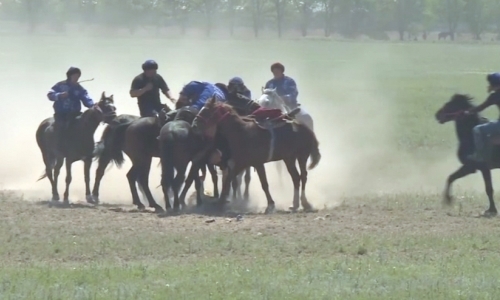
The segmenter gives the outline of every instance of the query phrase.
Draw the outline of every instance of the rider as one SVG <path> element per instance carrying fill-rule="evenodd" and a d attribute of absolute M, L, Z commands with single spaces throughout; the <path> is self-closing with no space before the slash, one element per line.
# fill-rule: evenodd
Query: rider
<path fill-rule="evenodd" d="M 189 102 L 190 106 L 197 109 L 198 111 L 202 109 L 205 104 L 211 97 L 215 96 L 216 100 L 225 102 L 225 95 L 223 91 L 218 87 L 214 84 L 206 82 L 192 81 L 185 85 L 180 93 L 179 102 Z"/>
<path fill-rule="evenodd" d="M 66 73 L 66 79 L 55 84 L 48 93 L 47 96 L 49 100 L 54 102 L 53 106 L 54 110 L 54 132 L 57 137 L 57 148 L 62 152 L 64 152 L 67 136 L 74 119 L 81 114 L 81 101 L 85 107 L 90 108 L 94 105 L 94 102 L 88 94 L 87 90 L 81 86 L 78 82 L 81 75 L 81 69 L 74 67 L 70 67 Z"/>
<path fill-rule="evenodd" d="M 229 92 L 235 92 L 243 95 L 251 99 L 251 92 L 245 85 L 241 77 L 234 77 L 230 79 L 227 87 L 228 87 Z"/>
<path fill-rule="evenodd" d="M 141 117 L 145 117 L 156 116 L 158 112 L 160 112 L 162 108 L 159 91 L 160 89 L 164 95 L 174 103 L 175 103 L 175 99 L 171 96 L 169 87 L 161 75 L 157 74 L 158 64 L 153 60 L 146 60 L 142 66 L 143 72 L 134 78 L 131 87 L 130 96 L 134 98 L 138 98 L 138 104 Z"/>
<path fill-rule="evenodd" d="M 481 162 L 485 160 L 484 153 L 488 145 L 488 138 L 493 135 L 497 135 L 500 134 L 500 120 L 497 120 L 475 126 L 473 130 L 474 140 L 476 152 L 468 158 Z M 487 75 L 488 87 L 488 91 L 489 95 L 485 102 L 478 106 L 471 109 L 465 113 L 470 114 L 478 113 L 492 105 L 497 105 L 500 109 L 500 73 L 497 72 Z"/>
<path fill-rule="evenodd" d="M 297 86 L 294 79 L 284 75 L 285 69 L 284 65 L 280 63 L 275 63 L 271 65 L 271 71 L 273 74 L 274 78 L 268 81 L 265 86 L 266 90 L 268 88 L 272 89 L 276 88 L 278 95 L 282 97 L 285 103 L 290 109 L 295 109 L 298 105 L 297 99 L 298 93 Z"/>

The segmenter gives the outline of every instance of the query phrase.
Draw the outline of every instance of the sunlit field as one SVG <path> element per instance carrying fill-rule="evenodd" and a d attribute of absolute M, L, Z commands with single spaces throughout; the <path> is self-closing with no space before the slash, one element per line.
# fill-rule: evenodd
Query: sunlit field
<path fill-rule="evenodd" d="M 460 167 L 455 155 L 457 144 L 453 124 L 437 124 L 433 114 L 454 92 L 469 93 L 482 102 L 486 96 L 486 72 L 495 71 L 499 47 L 495 45 L 433 43 L 380 43 L 310 40 L 256 41 L 125 38 L 121 39 L 52 37 L 1 37 L 0 50 L 0 89 L 3 93 L 0 114 L 2 137 L 0 182 L 6 191 L 0 194 L 0 265 L 0 299 L 385 299 L 495 299 L 499 289 L 497 263 L 499 259 L 498 220 L 477 217 L 488 205 L 480 175 L 474 174 L 456 183 L 454 207 L 443 209 L 441 195 L 447 175 Z M 286 73 L 297 80 L 302 105 L 313 116 L 322 158 L 318 167 L 309 172 L 308 195 L 319 212 L 290 214 L 285 211 L 292 201 L 292 183 L 286 171 L 280 181 L 272 164 L 268 165 L 272 193 L 281 211 L 275 214 L 264 216 L 265 199 L 256 175 L 252 173 L 251 204 L 247 210 L 216 215 L 188 214 L 161 218 L 151 213 L 136 213 L 133 209 L 125 175 L 131 164 L 108 170 L 101 185 L 101 205 L 95 208 L 78 203 L 84 200 L 82 163 L 74 164 L 71 194 L 72 208 L 49 208 L 50 186 L 48 181 L 35 182 L 44 168 L 35 140 L 35 131 L 40 121 L 52 114 L 51 104 L 45 97 L 47 90 L 63 77 L 70 64 L 82 68 L 82 79 L 96 78 L 84 85 L 95 99 L 104 91 L 115 96 L 118 113 L 138 114 L 136 102 L 128 96 L 131 80 L 139 73 L 142 62 L 150 58 L 158 60 L 161 73 L 176 95 L 189 80 L 224 82 L 234 76 L 242 76 L 256 97 L 270 76 L 269 66 L 278 60 L 286 66 Z M 150 182 L 157 202 L 164 204 L 161 189 L 155 189 L 160 181 L 160 172 L 155 159 Z M 484 116 L 497 118 L 498 111 L 490 108 Z M 59 181 L 61 194 L 65 177 L 63 171 Z"/>

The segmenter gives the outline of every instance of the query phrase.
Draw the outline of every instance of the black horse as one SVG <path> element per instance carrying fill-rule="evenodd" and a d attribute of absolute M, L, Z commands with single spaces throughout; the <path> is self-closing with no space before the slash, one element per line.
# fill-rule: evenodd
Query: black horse
<path fill-rule="evenodd" d="M 457 171 L 449 175 L 446 185 L 444 197 L 445 203 L 450 205 L 453 200 L 450 194 L 451 186 L 454 181 L 470 174 L 474 173 L 478 170 L 482 173 L 487 195 L 489 200 L 489 207 L 484 214 L 486 216 L 493 216 L 497 214 L 497 211 L 494 200 L 491 173 L 491 169 L 500 168 L 500 149 L 497 145 L 492 147 L 491 158 L 487 163 L 482 163 L 469 159 L 468 156 L 474 153 L 475 149 L 473 134 L 473 130 L 476 125 L 482 124 L 488 122 L 487 118 L 482 117 L 478 114 L 464 114 L 464 112 L 474 107 L 471 101 L 473 98 L 468 95 L 460 94 L 454 94 L 451 98 L 443 107 L 436 112 L 435 116 L 438 122 L 442 124 L 451 121 L 455 121 L 456 133 L 459 141 L 458 158 L 462 165 Z"/>

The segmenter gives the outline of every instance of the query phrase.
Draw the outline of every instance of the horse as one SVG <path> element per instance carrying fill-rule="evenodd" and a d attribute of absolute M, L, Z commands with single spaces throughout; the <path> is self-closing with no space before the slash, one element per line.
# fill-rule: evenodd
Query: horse
<path fill-rule="evenodd" d="M 262 88 L 262 95 L 258 98 L 257 103 L 261 106 L 265 108 L 276 109 L 281 109 L 283 113 L 289 113 L 292 109 L 286 105 L 283 99 L 277 94 L 276 88 L 272 89 L 266 88 L 268 89 Z M 314 130 L 314 123 L 312 118 L 309 113 L 307 113 L 300 104 L 300 111 L 296 114 L 296 118 L 298 122 L 302 123 L 310 128 L 308 129 Z"/>
<path fill-rule="evenodd" d="M 90 169 L 92 162 L 94 146 L 94 133 L 101 122 L 107 122 L 116 116 L 116 109 L 114 102 L 113 95 L 106 97 L 105 92 L 103 92 L 100 99 L 95 105 L 76 117 L 72 126 L 70 127 L 68 136 L 71 137 L 67 147 L 62 153 L 57 148 L 58 138 L 54 133 L 54 118 L 52 117 L 46 119 L 41 122 L 36 132 L 36 137 L 37 143 L 41 151 L 45 167 L 45 172 L 37 181 L 48 178 L 52 187 L 52 201 L 60 201 L 57 187 L 58 177 L 62 166 L 65 160 L 66 166 L 66 187 L 63 200 L 64 204 L 69 204 L 69 187 L 72 180 L 71 169 L 72 163 L 80 160 L 84 161 L 85 192 L 87 202 L 91 203 L 95 203 L 90 191 Z"/>
<path fill-rule="evenodd" d="M 461 178 L 474 173 L 478 170 L 481 172 L 485 184 L 485 188 L 489 201 L 489 207 L 484 213 L 485 216 L 491 216 L 498 215 L 493 196 L 493 190 L 491 174 L 491 170 L 500 168 L 500 147 L 494 144 L 491 160 L 485 163 L 477 162 L 468 158 L 468 156 L 474 153 L 475 149 L 473 130 L 476 125 L 486 123 L 488 120 L 478 114 L 465 115 L 464 112 L 469 110 L 474 107 L 471 100 L 474 99 L 468 95 L 460 94 L 454 94 L 448 102 L 447 102 L 436 112 L 435 117 L 440 124 L 444 124 L 450 121 L 454 121 L 457 137 L 459 142 L 458 153 L 458 158 L 462 165 L 458 170 L 449 175 L 446 184 L 444 194 L 444 203 L 448 205 L 452 205 L 453 199 L 450 193 L 453 182 Z"/>
<path fill-rule="evenodd" d="M 103 177 L 105 172 L 108 165 L 112 162 L 116 163 L 113 159 L 114 155 L 113 151 L 119 151 L 121 154 L 121 145 L 118 147 L 114 147 L 112 140 L 115 136 L 115 131 L 118 125 L 132 122 L 141 118 L 138 116 L 126 114 L 121 114 L 123 115 L 116 116 L 106 127 L 103 131 L 100 141 L 96 144 L 93 155 L 94 155 L 94 159 L 98 161 L 98 166 L 96 170 L 96 176 L 93 190 L 92 191 L 92 196 L 95 202 L 100 203 L 99 196 L 100 183 Z M 121 168 L 122 161 L 116 166 Z"/>
<path fill-rule="evenodd" d="M 189 107 L 179 109 L 174 119 L 162 126 L 158 137 L 162 170 L 161 183 L 165 199 L 165 205 L 168 211 L 172 208 L 168 194 L 169 190 L 172 189 L 174 198 L 174 211 L 178 211 L 181 204 L 185 208 L 184 197 L 179 202 L 179 189 L 184 180 L 187 167 L 195 155 L 203 149 L 203 143 L 202 136 L 194 134 L 191 128 L 191 123 L 198 112 L 197 110 Z M 196 175 L 197 204 L 201 205 L 200 191 L 201 189 L 201 180 Z M 217 190 L 217 176 L 215 176 L 214 183 L 215 190 Z M 200 170 L 196 163 L 192 164 L 196 170 Z M 174 180 L 174 171 L 178 172 Z"/>
<path fill-rule="evenodd" d="M 262 124 L 254 119 L 240 117 L 231 106 L 223 103 L 217 103 L 213 97 L 205 105 L 195 118 L 192 126 L 195 131 L 208 135 L 213 134 L 213 128 L 224 137 L 228 142 L 231 153 L 229 175 L 224 181 L 219 203 L 224 206 L 229 190 L 229 185 L 236 175 L 246 168 L 252 166 L 256 169 L 260 180 L 262 188 L 266 195 L 267 203 L 266 213 L 274 212 L 275 204 L 269 191 L 264 164 L 271 161 L 284 160 L 293 181 L 294 186 L 293 205 L 290 209 L 296 211 L 299 207 L 299 188 L 301 188 L 301 205 L 306 210 L 313 210 L 306 197 L 305 190 L 307 179 L 307 170 L 311 170 L 318 165 L 321 158 L 319 150 L 319 144 L 313 131 L 303 124 L 295 121 L 291 122 L 282 117 L 277 124 Z M 298 162 L 301 173 L 297 172 L 296 161 Z M 311 156 L 311 164 L 307 167 L 307 160 Z"/>
<path fill-rule="evenodd" d="M 188 190 L 194 181 L 197 194 L 197 202 L 199 206 L 201 203 L 201 194 L 198 192 L 202 189 L 196 186 L 196 182 L 198 174 L 198 170 L 205 165 L 208 167 L 211 173 L 216 170 L 210 170 L 215 162 L 207 163 L 212 156 L 222 156 L 218 149 L 207 147 L 199 152 L 192 160 L 192 165 L 180 197 L 180 202 L 183 203 Z M 226 96 L 226 103 L 232 106 L 239 115 L 248 115 L 262 107 L 251 99 L 241 94 L 233 92 L 229 92 L 225 84 L 217 83 L 216 86 L 223 90 Z M 238 199 L 242 199 L 241 190 L 242 177 L 245 176 L 245 182 L 244 199 L 248 199 L 249 195 L 249 186 L 251 178 L 251 171 L 249 166 L 244 171 L 237 175 L 233 181 L 232 179 L 233 198 Z M 217 145 L 222 148 L 222 152 L 227 153 L 231 151 L 228 148 L 227 142 L 224 138 L 217 134 L 215 138 Z M 214 179 L 214 197 L 218 199 L 219 195 Z M 227 164 L 223 162 L 218 165 L 225 169 Z M 226 177 L 228 172 L 224 172 L 223 181 Z M 223 159 L 223 157 L 218 158 Z"/>
<path fill-rule="evenodd" d="M 292 110 L 285 103 L 283 99 L 277 94 L 276 88 L 272 89 L 267 88 L 262 88 L 262 94 L 257 101 L 263 108 L 280 109 L 284 114 L 289 112 Z M 305 111 L 300 104 L 301 111 L 296 114 L 296 120 L 304 124 L 309 127 L 309 129 L 313 130 L 314 124 L 312 117 Z M 280 162 L 276 164 L 276 166 L 279 176 L 281 183 L 282 175 L 281 177 L 282 171 L 282 166 Z"/>

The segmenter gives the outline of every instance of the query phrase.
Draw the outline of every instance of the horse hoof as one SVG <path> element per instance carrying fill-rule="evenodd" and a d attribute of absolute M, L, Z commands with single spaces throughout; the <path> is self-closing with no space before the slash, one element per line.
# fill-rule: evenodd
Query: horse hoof
<path fill-rule="evenodd" d="M 146 209 L 144 205 L 140 204 L 141 205 L 137 205 L 137 209 L 140 211 L 144 211 Z"/>
<path fill-rule="evenodd" d="M 308 204 L 309 205 L 303 206 L 305 212 L 314 212 L 316 211 L 312 206 Z"/>
<path fill-rule="evenodd" d="M 293 212 L 298 212 L 296 211 L 300 208 L 297 206 L 291 206 L 290 205 L 289 210 Z"/>
<path fill-rule="evenodd" d="M 59 201 L 60 200 L 60 196 L 59 195 L 55 195 L 52 197 L 52 201 Z"/>
<path fill-rule="evenodd" d="M 92 198 L 95 204 L 99 204 L 100 200 L 99 201 L 99 196 L 93 195 L 92 194 Z"/>
<path fill-rule="evenodd" d="M 449 206 L 453 204 L 453 200 L 454 200 L 452 196 L 448 195 L 445 195 L 443 199 L 443 204 Z"/>
<path fill-rule="evenodd" d="M 274 213 L 275 209 L 275 208 L 274 204 L 273 206 L 268 206 L 265 211 L 265 214 L 269 214 Z"/>
<path fill-rule="evenodd" d="M 165 210 L 163 208 L 159 207 L 155 207 L 155 213 L 159 214 L 164 213 L 165 213 Z"/>
<path fill-rule="evenodd" d="M 496 214 L 498 214 L 496 210 L 494 210 L 488 209 L 490 210 L 486 210 L 483 215 L 483 217 L 494 217 L 498 215 Z"/>
<path fill-rule="evenodd" d="M 90 195 L 86 195 L 86 199 L 87 203 L 91 204 L 95 204 L 96 202 L 95 203 L 94 198 Z"/>

